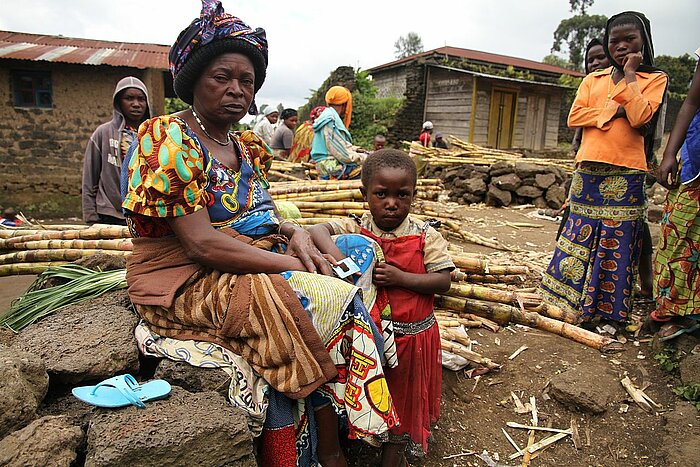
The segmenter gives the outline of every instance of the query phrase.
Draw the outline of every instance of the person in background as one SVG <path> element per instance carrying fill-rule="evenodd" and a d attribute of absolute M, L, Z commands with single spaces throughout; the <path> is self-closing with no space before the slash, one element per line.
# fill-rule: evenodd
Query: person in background
<path fill-rule="evenodd" d="M 635 276 L 639 265 L 646 210 L 645 180 L 648 167 L 648 149 L 652 146 L 660 107 L 664 99 L 668 77 L 664 72 L 653 66 L 653 47 L 650 23 L 642 13 L 625 12 L 609 18 L 606 28 L 604 41 L 612 67 L 591 73 L 584 78 L 579 88 L 568 118 L 569 127 L 584 127 L 582 142 L 576 158 L 577 167 L 573 175 L 569 198 L 570 214 L 549 265 L 544 273 L 540 291 L 545 301 L 577 314 L 587 321 L 603 318 L 619 322 L 626 321 L 630 310 Z M 643 135 L 638 129 L 643 126 L 649 126 Z"/>
<path fill-rule="evenodd" d="M 661 225 L 661 234 L 654 264 L 656 308 L 650 318 L 665 323 L 657 333 L 661 340 L 668 340 L 686 332 L 691 332 L 700 328 L 700 264 L 698 260 L 698 252 L 700 248 L 700 62 L 696 67 L 688 94 L 681 107 L 664 151 L 657 178 L 658 182 L 669 189 Z M 680 172 L 677 156 L 680 149 Z M 695 52 L 700 58 L 700 47 Z"/>
<path fill-rule="evenodd" d="M 286 160 L 289 155 L 293 143 L 294 131 L 298 123 L 298 115 L 296 110 L 289 108 L 283 110 L 280 116 L 282 120 L 282 124 L 279 124 L 273 135 L 270 146 L 273 150 L 273 154 L 277 159 Z"/>
<path fill-rule="evenodd" d="M 131 144 L 136 138 L 139 125 L 151 115 L 147 89 L 144 83 L 137 78 L 130 76 L 122 79 L 117 83 L 113 96 L 113 119 L 99 126 L 90 137 L 84 157 L 82 180 L 82 202 L 83 220 L 88 224 L 100 223 L 104 224 L 127 225 L 121 210 L 120 178 L 122 162 Z"/>
<path fill-rule="evenodd" d="M 422 131 L 419 136 L 419 140 L 421 144 L 425 147 L 431 147 L 431 137 L 433 130 L 433 123 L 430 121 L 425 121 L 422 126 Z"/>
<path fill-rule="evenodd" d="M 3 211 L 3 215 L 0 219 L 0 225 L 7 227 L 15 227 L 19 226 L 24 223 L 18 218 L 15 210 L 11 206 Z"/>
<path fill-rule="evenodd" d="M 446 292 L 450 286 L 450 271 L 455 267 L 447 251 L 448 243 L 429 223 L 412 217 L 410 213 L 411 204 L 416 192 L 417 173 L 415 164 L 407 153 L 393 149 L 384 149 L 370 155 L 363 166 L 361 192 L 371 211 L 359 219 L 345 218 L 314 226 L 309 229 L 315 243 L 323 253 L 331 254 L 338 262 L 346 256 L 332 239 L 332 235 L 359 234 L 375 241 L 382 249 L 385 261 L 377 263 L 373 272 L 373 283 L 387 293 L 399 365 L 385 370 L 386 379 L 399 416 L 400 426 L 392 428 L 382 451 L 382 467 L 407 465 L 404 453 L 407 443 L 411 454 L 422 457 L 426 454 L 431 430 L 439 418 L 440 408 L 442 373 L 439 330 L 433 312 L 434 294 Z"/>
<path fill-rule="evenodd" d="M 327 106 L 312 125 L 314 132 L 310 155 L 315 163 L 320 178 L 325 180 L 332 179 L 358 179 L 361 172 L 361 166 L 367 155 L 362 149 L 353 145 L 351 135 L 348 129 L 350 125 L 352 113 L 352 94 L 347 88 L 340 86 L 333 86 L 328 91 L 325 96 Z"/>
<path fill-rule="evenodd" d="M 291 162 L 307 162 L 309 159 L 314 132 L 312 126 L 318 116 L 325 110 L 325 106 L 317 106 L 311 110 L 309 116 L 310 120 L 305 121 L 299 125 L 294 133 L 291 150 L 288 159 Z"/>
<path fill-rule="evenodd" d="M 268 146 L 270 145 L 275 131 L 279 116 L 279 112 L 275 107 L 267 106 L 263 112 L 263 117 L 255 125 L 253 129 L 254 133 L 258 135 Z"/>
<path fill-rule="evenodd" d="M 386 144 L 386 138 L 384 135 L 378 134 L 374 136 L 373 143 L 373 151 L 378 151 L 385 148 Z"/>
<path fill-rule="evenodd" d="M 438 148 L 447 149 L 448 149 L 448 145 L 446 141 L 445 141 L 442 133 L 440 132 L 436 132 L 434 141 L 433 146 Z"/>

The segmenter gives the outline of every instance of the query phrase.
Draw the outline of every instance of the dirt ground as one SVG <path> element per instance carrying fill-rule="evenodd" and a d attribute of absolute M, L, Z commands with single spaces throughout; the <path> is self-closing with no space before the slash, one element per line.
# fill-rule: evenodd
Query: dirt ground
<path fill-rule="evenodd" d="M 496 334 L 484 329 L 469 329 L 470 338 L 478 343 L 473 349 L 501 365 L 501 369 L 485 375 L 478 380 L 468 378 L 464 372 L 443 371 L 442 413 L 425 459 L 411 459 L 412 465 L 435 466 L 483 466 L 489 464 L 476 456 L 486 450 L 493 461 L 492 466 L 521 465 L 522 458 L 508 460 L 514 450 L 503 433 L 504 428 L 520 447 L 527 445 L 527 430 L 508 428 L 506 422 L 530 424 L 530 415 L 515 413 L 511 391 L 525 402 L 534 395 L 539 413 L 539 425 L 567 429 L 574 419 L 583 445 L 577 450 L 569 437 L 544 450 L 531 464 L 535 466 L 700 466 L 700 412 L 673 394 L 672 389 L 680 384 L 678 375 L 662 370 L 654 359 L 658 349 L 652 348 L 648 334 L 636 337 L 627 333 L 623 353 L 607 355 L 564 338 L 538 330 L 511 325 Z M 470 231 L 499 241 L 523 251 L 516 255 L 545 265 L 553 250 L 557 223 L 531 216 L 537 209 L 498 209 L 481 206 L 438 207 L 450 211 L 466 221 Z M 614 398 L 602 415 L 583 414 L 548 397 L 548 383 L 555 375 L 575 367 L 589 378 L 605 378 L 617 387 Z M 618 381 L 628 374 L 639 387 L 647 384 L 646 393 L 662 407 L 650 415 L 628 400 Z M 0 278 L 0 313 L 4 312 L 11 300 L 24 290 L 34 277 Z M 352 442 L 347 446 L 351 466 L 376 466 L 380 459 L 376 450 L 360 443 Z M 481 254 L 499 263 L 508 264 L 512 254 L 461 242 L 462 251 Z M 674 344 L 687 353 L 700 342 L 696 337 L 684 337 Z M 507 358 L 524 344 L 528 348 L 511 361 Z M 513 227 L 513 223 L 537 224 L 542 227 Z M 655 243 L 658 235 L 658 225 L 651 225 Z M 536 274 L 524 285 L 535 285 Z M 539 432 L 537 441 L 548 435 Z M 637 312 L 649 313 L 648 307 Z"/>

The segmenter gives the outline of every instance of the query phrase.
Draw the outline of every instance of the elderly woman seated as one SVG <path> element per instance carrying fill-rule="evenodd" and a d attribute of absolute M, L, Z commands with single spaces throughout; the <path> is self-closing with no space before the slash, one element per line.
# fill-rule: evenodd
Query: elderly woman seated
<path fill-rule="evenodd" d="M 320 254 L 306 230 L 293 223 L 280 220 L 267 189 L 266 175 L 272 159 L 264 143 L 252 132 L 233 133 L 230 128 L 249 112 L 255 112 L 254 96 L 265 80 L 269 51 L 264 30 L 251 28 L 238 18 L 225 13 L 219 1 L 203 0 L 202 15 L 180 34 L 169 55 L 176 93 L 192 107 L 180 112 L 147 120 L 139 127 L 138 140 L 123 163 L 123 205 L 134 240 L 134 250 L 127 263 L 129 295 L 143 321 L 136 332 L 140 348 L 145 354 L 185 361 L 195 366 L 223 368 L 233 377 L 229 393 L 232 402 L 248 412 L 251 430 L 262 435 L 263 465 L 278 465 L 282 457 L 294 456 L 299 466 L 319 461 L 325 466 L 346 465 L 338 444 L 337 413 L 346 424 L 351 437 L 360 438 L 381 435 L 397 422 L 382 370 L 382 341 L 356 286 L 331 276 L 331 259 Z"/>

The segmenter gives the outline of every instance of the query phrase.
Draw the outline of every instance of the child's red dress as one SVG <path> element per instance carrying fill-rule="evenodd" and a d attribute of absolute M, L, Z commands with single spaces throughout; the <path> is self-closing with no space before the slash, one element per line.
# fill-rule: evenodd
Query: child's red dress
<path fill-rule="evenodd" d="M 385 375 L 401 425 L 390 430 L 390 441 L 408 441 L 411 454 L 422 455 L 427 452 L 427 444 L 431 427 L 438 421 L 440 411 L 442 374 L 440 336 L 437 323 L 433 313 L 434 295 L 425 295 L 397 287 L 387 288 L 395 335 L 398 363 L 397 368 L 385 368 Z M 407 235 L 394 238 L 381 238 L 363 228 L 361 233 L 373 239 L 381 246 L 387 263 L 407 272 L 421 274 L 426 274 L 424 260 L 425 230 L 419 235 Z"/>

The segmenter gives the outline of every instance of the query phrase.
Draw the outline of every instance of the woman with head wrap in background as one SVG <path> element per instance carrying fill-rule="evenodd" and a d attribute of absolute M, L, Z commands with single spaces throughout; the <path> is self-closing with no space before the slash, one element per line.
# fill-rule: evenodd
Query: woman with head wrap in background
<path fill-rule="evenodd" d="M 608 21 L 605 34 L 606 53 L 613 67 L 587 74 L 580 85 L 568 119 L 570 127 L 583 127 L 583 139 L 576 158 L 578 165 L 573 176 L 569 199 L 570 214 L 551 261 L 545 272 L 540 291 L 546 301 L 589 319 L 601 317 L 617 321 L 625 321 L 630 310 L 635 276 L 639 262 L 646 207 L 644 185 L 647 168 L 647 152 L 653 139 L 658 110 L 663 100 L 668 79 L 665 73 L 653 67 L 653 49 L 649 22 L 642 13 L 626 12 L 615 16 Z M 651 128 L 643 136 L 638 129 L 648 123 Z"/>
<path fill-rule="evenodd" d="M 253 132 L 263 140 L 266 144 L 270 145 L 275 131 L 276 130 L 279 117 L 279 113 L 276 107 L 266 106 L 263 112 L 263 117 L 254 125 Z"/>
<path fill-rule="evenodd" d="M 293 143 L 294 131 L 298 122 L 298 115 L 296 110 L 289 108 L 283 110 L 280 117 L 282 121 L 275 131 L 270 145 L 276 159 L 283 160 L 287 159 Z"/>
<path fill-rule="evenodd" d="M 229 128 L 249 112 L 255 113 L 254 96 L 265 80 L 268 52 L 264 29 L 253 29 L 238 18 L 225 13 L 219 1 L 203 0 L 202 15 L 180 34 L 169 55 L 176 93 L 192 107 L 177 113 L 144 121 L 123 167 L 123 205 L 135 245 L 126 265 L 129 296 L 142 320 L 135 333 L 142 353 L 183 361 L 196 366 L 224 368 L 232 378 L 228 397 L 248 414 L 250 428 L 256 436 L 262 433 L 261 465 L 346 465 L 339 444 L 336 412 L 342 415 L 351 437 L 360 438 L 385 433 L 397 420 L 386 386 L 377 345 L 382 344 L 357 288 L 332 276 L 330 259 L 320 254 L 306 230 L 280 218 L 268 191 L 267 172 L 273 159 L 261 139 L 250 131 L 232 133 Z M 283 255 L 276 247 L 287 248 Z"/>
<path fill-rule="evenodd" d="M 352 138 L 348 129 L 350 125 L 352 113 L 352 95 L 349 90 L 341 86 L 332 86 L 326 94 L 325 99 L 328 106 L 319 116 L 313 124 L 314 135 L 310 155 L 315 163 L 320 179 L 356 179 L 360 177 L 361 166 L 367 155 L 362 149 L 352 145 Z"/>

